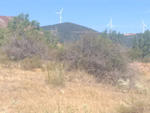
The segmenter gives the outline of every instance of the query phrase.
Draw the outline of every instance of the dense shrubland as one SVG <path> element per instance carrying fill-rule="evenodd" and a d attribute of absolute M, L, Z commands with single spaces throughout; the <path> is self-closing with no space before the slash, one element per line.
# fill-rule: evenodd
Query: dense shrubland
<path fill-rule="evenodd" d="M 122 35 L 113 31 L 112 34 L 108 34 L 107 31 L 103 32 L 100 36 L 94 35 L 86 35 L 81 37 L 81 39 L 75 42 L 69 43 L 60 44 L 58 47 L 58 37 L 54 35 L 47 31 L 41 30 L 38 22 L 34 20 L 29 22 L 29 14 L 20 14 L 11 21 L 8 25 L 8 29 L 0 29 L 0 47 L 10 60 L 19 61 L 23 59 L 22 64 L 25 69 L 29 69 L 28 67 L 36 67 L 34 62 L 38 61 L 37 59 L 33 60 L 34 58 L 38 58 L 41 60 L 49 60 L 57 62 L 64 62 L 70 67 L 66 70 L 74 70 L 79 69 L 91 74 L 95 76 L 99 82 L 102 81 L 108 81 L 109 83 L 116 84 L 119 79 L 125 79 L 123 80 L 131 79 L 134 75 L 129 74 L 128 67 L 128 62 L 129 60 L 126 49 L 119 44 Z M 30 63 L 24 63 L 28 61 Z"/>
<path fill-rule="evenodd" d="M 5 63 L 11 60 L 15 62 L 19 62 L 20 68 L 24 70 L 34 70 L 37 68 L 41 68 L 47 73 L 46 83 L 50 83 L 53 86 L 65 86 L 66 80 L 74 78 L 69 75 L 71 70 L 73 74 L 76 70 L 87 73 L 84 75 L 87 76 L 88 74 L 93 76 L 92 77 L 96 78 L 97 82 L 103 82 L 118 86 L 125 89 L 128 88 L 136 88 L 136 82 L 134 83 L 136 72 L 128 65 L 132 61 L 150 61 L 150 31 L 146 31 L 145 33 L 139 34 L 139 38 L 135 37 L 133 42 L 133 46 L 131 49 L 127 49 L 121 45 L 121 39 L 123 35 L 114 31 L 110 35 L 106 30 L 98 36 L 99 35 L 86 35 L 82 36 L 80 40 L 70 43 L 66 43 L 60 44 L 58 41 L 58 36 L 56 36 L 47 31 L 42 30 L 38 22 L 34 20 L 29 22 L 29 14 L 21 14 L 16 17 L 8 24 L 8 28 L 4 29 L 0 28 L 0 63 Z M 117 113 L 147 113 L 149 110 L 149 102 L 145 100 L 129 101 L 129 106 L 124 105 L 120 105 L 118 109 L 117 108 Z"/>
<path fill-rule="evenodd" d="M 66 43 L 60 44 L 58 41 L 58 37 L 54 35 L 47 31 L 42 30 L 38 22 L 34 20 L 35 21 L 29 21 L 29 15 L 20 14 L 20 15 L 14 18 L 14 20 L 9 23 L 7 29 L 0 28 L 0 64 L 4 63 L 11 61 L 19 63 L 19 67 L 24 70 L 32 70 L 39 71 L 35 68 L 40 68 L 46 72 L 47 76 L 44 82 L 49 83 L 53 86 L 65 86 L 66 81 L 73 81 L 74 76 L 79 76 L 78 78 L 76 77 L 77 81 L 85 76 L 89 77 L 90 76 L 95 79 L 99 82 L 103 82 L 115 85 L 124 88 L 123 91 L 127 91 L 123 86 L 127 85 L 127 88 L 136 87 L 136 80 L 134 84 L 136 73 L 129 64 L 130 62 L 135 61 L 143 61 L 147 62 L 150 61 L 150 31 L 146 31 L 145 33 L 139 34 L 139 38 L 135 37 L 133 42 L 133 46 L 131 49 L 127 49 L 121 45 L 120 40 L 123 35 L 114 31 L 110 34 L 105 31 L 99 35 L 88 35 L 82 36 L 80 40 L 70 43 Z M 116 107 L 117 113 L 149 113 L 150 109 L 149 96 L 146 89 L 146 92 L 147 95 L 137 99 L 127 101 L 120 105 L 118 109 Z M 81 95 L 80 99 L 79 97 L 80 102 L 83 96 L 89 98 L 91 95 L 95 106 L 95 102 L 103 96 L 105 96 L 105 93 L 98 93 L 99 88 L 94 91 L 90 86 L 88 90 L 80 84 L 74 84 L 78 86 L 81 90 L 78 94 L 76 88 L 69 96 L 65 96 L 67 99 L 72 94 L 77 95 Z M 29 88 L 36 86 L 36 94 L 40 95 L 37 92 L 38 87 L 34 83 L 28 85 Z M 79 112 L 79 106 L 77 110 L 72 111 L 72 108 L 67 106 L 68 112 Z M 43 96 L 43 92 L 46 88 L 46 92 L 44 94 L 44 98 L 47 92 L 51 99 L 50 92 L 47 91 L 48 87 L 41 90 Z M 116 101 L 116 98 L 110 96 L 107 92 L 106 97 L 113 99 L 110 101 Z M 65 92 L 61 89 L 61 95 L 64 99 Z M 145 85 L 137 84 L 145 90 Z M 40 81 L 40 80 L 37 76 L 33 76 L 38 78 L 34 82 Z M 85 112 L 89 112 L 84 104 Z M 72 86 L 72 90 L 70 87 L 68 92 L 72 91 L 73 87 Z M 104 105 L 104 101 L 108 102 L 104 100 L 100 102 Z M 43 88 L 44 83 L 39 86 Z M 99 106 L 96 105 L 95 109 L 98 109 Z M 8 76 L 8 73 L 12 73 L 13 69 L 10 72 L 6 73 Z M 17 85 L 18 89 L 14 91 L 19 91 L 18 84 Z M 121 92 L 117 92 L 119 97 Z M 52 94 L 56 95 L 55 90 Z M 58 109 L 58 112 L 63 112 L 59 109 Z M 16 89 L 12 84 L 13 88 L 11 89 Z M 27 91 L 25 87 L 23 91 Z M 89 100 L 87 101 L 91 102 L 91 97 Z M 27 81 L 32 81 L 33 78 L 31 79 Z M 59 108 L 60 105 L 55 105 Z M 18 72 L 20 73 L 22 79 L 22 73 Z M 79 74 L 83 72 L 85 74 Z M 83 80 L 87 82 L 87 79 Z M 124 99 L 124 93 L 122 97 Z M 39 74 L 37 72 L 35 75 Z M 25 75 L 26 78 L 26 72 Z M 149 80 L 146 81 L 149 82 Z"/>
<path fill-rule="evenodd" d="M 108 79 L 112 81 L 111 82 L 115 83 L 117 79 L 124 78 L 122 79 L 127 79 L 126 73 L 128 60 L 125 49 L 118 44 L 114 43 L 109 39 L 107 38 L 103 38 L 99 36 L 95 36 L 89 35 L 90 36 L 85 36 L 81 38 L 82 39 L 72 44 L 68 44 L 64 47 L 64 51 L 62 52 L 60 56 L 60 60 L 63 60 L 69 63 L 69 68 L 72 69 L 79 69 L 84 70 L 87 72 L 96 76 L 98 81 L 101 81 L 105 79 L 108 80 Z"/>

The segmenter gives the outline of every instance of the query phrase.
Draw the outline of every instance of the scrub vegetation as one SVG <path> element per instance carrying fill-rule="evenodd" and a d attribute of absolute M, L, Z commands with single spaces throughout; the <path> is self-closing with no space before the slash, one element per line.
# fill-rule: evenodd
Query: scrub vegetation
<path fill-rule="evenodd" d="M 148 100 L 150 99 L 149 91 L 150 71 L 150 54 L 150 30 L 142 34 L 138 34 L 134 37 L 132 46 L 130 48 L 125 46 L 122 41 L 123 35 L 114 31 L 111 34 L 106 31 L 100 34 L 95 34 L 87 33 L 76 40 L 67 42 L 63 41 L 63 43 L 59 40 L 59 36 L 43 29 L 40 27 L 40 23 L 34 20 L 29 22 L 29 14 L 20 14 L 10 21 L 7 28 L 0 28 L 0 89 L 1 93 L 0 100 L 0 112 L 5 113 L 79 113 L 149 113 L 150 109 L 150 104 Z"/>

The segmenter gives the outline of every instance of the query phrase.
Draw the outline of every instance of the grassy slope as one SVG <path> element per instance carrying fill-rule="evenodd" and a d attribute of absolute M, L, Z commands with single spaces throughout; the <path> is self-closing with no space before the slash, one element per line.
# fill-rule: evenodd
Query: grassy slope
<path fill-rule="evenodd" d="M 117 107 L 124 101 L 128 99 L 132 96 L 134 95 L 139 97 L 139 94 L 125 93 L 120 92 L 113 88 L 100 84 L 95 83 L 94 79 L 88 75 L 84 72 L 79 71 L 75 72 L 71 72 L 68 74 L 72 76 L 72 81 L 67 81 L 66 86 L 62 88 L 60 87 L 55 88 L 50 85 L 46 83 L 46 77 L 47 79 L 46 73 L 38 69 L 34 71 L 25 71 L 21 70 L 18 66 L 15 66 L 7 68 L 2 66 L 0 66 L 0 112 L 3 113 L 111 113 L 115 112 L 116 108 Z"/>

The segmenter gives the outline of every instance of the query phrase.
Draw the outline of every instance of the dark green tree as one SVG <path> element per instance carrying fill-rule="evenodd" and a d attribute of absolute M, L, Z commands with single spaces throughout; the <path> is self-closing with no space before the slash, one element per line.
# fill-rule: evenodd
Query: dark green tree
<path fill-rule="evenodd" d="M 133 44 L 133 49 L 132 47 L 130 56 L 132 60 L 136 59 L 137 60 L 141 58 L 142 56 L 142 52 L 140 48 L 139 49 L 140 44 L 137 38 L 138 37 L 134 37 Z M 142 44 L 142 42 L 140 43 Z M 142 40 L 141 39 L 141 41 L 142 41 Z M 141 45 L 141 46 L 142 46 L 143 45 Z"/>
<path fill-rule="evenodd" d="M 141 58 L 142 59 L 150 57 L 150 31 L 146 30 L 148 31 L 146 31 L 142 34 L 139 34 L 140 37 L 137 41 L 137 38 L 134 38 L 132 52 L 131 51 L 132 55 L 133 56 L 135 57 L 132 57 L 136 59 L 137 58 Z"/>
<path fill-rule="evenodd" d="M 32 24 L 29 22 L 29 15 L 27 14 L 22 14 L 24 13 L 20 14 L 17 16 L 13 18 L 13 20 L 8 23 L 8 28 L 10 32 L 21 32 L 22 30 L 22 33 L 25 29 L 26 28 Z"/>

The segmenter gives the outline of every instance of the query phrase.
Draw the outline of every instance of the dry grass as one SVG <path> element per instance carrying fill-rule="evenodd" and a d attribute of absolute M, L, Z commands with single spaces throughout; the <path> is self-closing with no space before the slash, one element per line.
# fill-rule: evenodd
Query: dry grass
<path fill-rule="evenodd" d="M 125 102 L 120 105 L 117 111 L 119 112 L 117 113 L 150 113 L 150 102 L 149 101 L 150 97 L 144 96 L 146 97 L 138 98 L 132 98 L 129 100 Z"/>
<path fill-rule="evenodd" d="M 139 71 L 141 74 L 142 75 L 150 77 L 150 63 L 145 63 L 139 62 L 135 62 L 131 64 L 133 65 L 132 66 L 136 67 Z"/>
<path fill-rule="evenodd" d="M 41 59 L 36 56 L 35 56 L 31 58 L 25 58 L 25 59 L 21 61 L 21 68 L 25 70 L 33 70 L 37 68 L 42 68 L 42 61 L 40 60 Z"/>
<path fill-rule="evenodd" d="M 67 77 L 66 86 L 63 88 L 59 87 L 55 88 L 50 85 L 46 83 L 47 76 L 46 72 L 41 71 L 40 69 L 36 69 L 35 71 L 25 71 L 18 68 L 9 68 L 11 69 L 5 68 L 0 66 L 0 113 L 111 113 L 116 112 L 116 108 L 125 100 L 129 99 L 131 95 L 137 96 L 138 98 L 139 94 L 125 93 L 120 92 L 115 89 L 111 87 L 96 83 L 93 77 L 81 71 L 73 72 L 69 72 Z"/>

